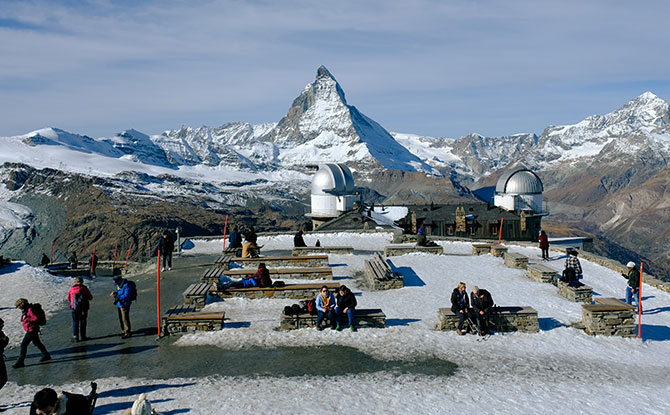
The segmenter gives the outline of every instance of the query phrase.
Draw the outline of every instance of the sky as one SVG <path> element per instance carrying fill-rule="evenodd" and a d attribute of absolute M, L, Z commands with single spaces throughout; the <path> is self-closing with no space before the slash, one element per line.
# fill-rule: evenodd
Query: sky
<path fill-rule="evenodd" d="M 96 137 L 108 137 L 131 127 L 150 135 L 182 126 L 216 126 L 235 121 L 255 123 L 280 121 L 306 84 L 313 82 L 318 66 L 325 65 L 345 90 L 347 101 L 391 131 L 455 138 L 474 132 L 489 136 L 528 132 L 540 134 L 546 126 L 576 123 L 590 115 L 608 113 L 648 90 L 668 101 L 670 97 L 670 55 L 667 50 L 667 17 L 670 13 L 670 3 L 662 1 L 539 1 L 535 0 L 477 1 L 388 0 L 323 2 L 302 0 L 272 1 L 124 1 L 84 0 L 14 1 L 0 0 L 0 136 L 20 135 L 47 126 Z"/>

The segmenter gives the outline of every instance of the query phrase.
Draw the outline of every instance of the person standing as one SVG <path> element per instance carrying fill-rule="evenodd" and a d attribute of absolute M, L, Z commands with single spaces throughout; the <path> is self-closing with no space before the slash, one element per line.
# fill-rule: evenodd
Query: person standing
<path fill-rule="evenodd" d="M 174 240 L 168 232 L 164 231 L 162 235 L 158 240 L 157 249 L 162 257 L 162 271 L 165 271 L 165 269 L 171 270 L 172 260 L 172 253 L 174 249 Z"/>
<path fill-rule="evenodd" d="M 8 378 L 4 358 L 4 351 L 9 341 L 8 337 L 4 334 L 3 330 L 4 326 L 4 320 L 0 319 L 0 389 L 2 389 L 7 382 Z"/>
<path fill-rule="evenodd" d="M 87 323 L 87 319 L 90 303 L 93 297 L 89 289 L 83 284 L 83 279 L 78 277 L 74 279 L 74 283 L 68 293 L 67 299 L 71 306 L 72 314 L 73 342 L 85 341 L 89 339 L 86 334 Z"/>
<path fill-rule="evenodd" d="M 305 247 L 307 246 L 304 240 L 303 236 L 303 232 L 304 231 L 300 230 L 295 234 L 294 239 L 294 247 Z"/>
<path fill-rule="evenodd" d="M 20 354 L 16 362 L 14 363 L 13 368 L 20 368 L 24 366 L 24 361 L 26 357 L 28 345 L 32 342 L 42 353 L 41 362 L 47 361 L 51 359 L 49 352 L 40 340 L 39 336 L 40 318 L 43 318 L 43 310 L 35 305 L 29 303 L 27 299 L 21 298 L 16 301 L 15 306 L 22 311 L 21 321 L 26 332 L 20 346 Z"/>
<path fill-rule="evenodd" d="M 451 309 L 457 317 L 458 316 L 459 320 L 457 328 L 457 332 L 460 336 L 466 334 L 462 331 L 465 320 L 468 318 L 469 310 L 469 301 L 468 296 L 466 290 L 466 284 L 463 282 L 459 282 L 458 286 L 452 291 L 451 300 Z"/>
<path fill-rule="evenodd" d="M 640 285 L 640 274 L 636 267 L 636 263 L 631 261 L 627 263 L 628 270 L 627 274 L 620 274 L 625 278 L 627 278 L 626 297 L 626 303 L 631 306 L 634 298 L 636 303 L 640 308 L 640 301 L 639 303 L 638 293 Z"/>
<path fill-rule="evenodd" d="M 331 329 L 336 330 L 336 322 L 334 310 L 335 308 L 335 299 L 332 293 L 329 292 L 328 288 L 324 284 L 321 289 L 315 300 L 317 312 L 317 319 L 316 326 L 318 330 L 323 330 L 321 323 L 325 316 L 328 318 L 331 324 Z"/>
<path fill-rule="evenodd" d="M 121 276 L 117 275 L 112 278 L 117 286 L 117 290 L 111 293 L 110 296 L 114 297 L 120 324 L 122 331 L 121 337 L 124 339 L 131 337 L 130 306 L 131 308 L 132 301 L 136 299 L 137 293 L 134 282 L 124 279 Z"/>
<path fill-rule="evenodd" d="M 542 259 L 545 260 L 549 260 L 549 246 L 548 237 L 547 233 L 543 230 L 540 232 L 539 241 L 539 248 L 541 249 L 542 253 Z"/>
<path fill-rule="evenodd" d="M 339 291 L 336 300 L 336 304 L 335 312 L 337 320 L 337 330 L 339 330 L 343 327 L 342 318 L 345 313 L 348 317 L 349 327 L 351 331 L 357 331 L 354 324 L 355 308 L 357 305 L 357 301 L 354 295 L 349 288 L 344 285 L 339 287 Z"/>

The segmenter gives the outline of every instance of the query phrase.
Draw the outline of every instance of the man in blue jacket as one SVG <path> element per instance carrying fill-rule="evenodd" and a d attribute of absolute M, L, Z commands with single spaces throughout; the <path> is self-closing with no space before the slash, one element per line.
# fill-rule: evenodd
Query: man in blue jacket
<path fill-rule="evenodd" d="M 116 304 L 122 333 L 121 337 L 124 339 L 131 337 L 130 308 L 132 301 L 136 299 L 136 288 L 134 282 L 124 279 L 121 276 L 117 275 L 112 278 L 117 286 L 117 290 L 110 293 L 110 296 L 114 297 L 114 303 Z"/>

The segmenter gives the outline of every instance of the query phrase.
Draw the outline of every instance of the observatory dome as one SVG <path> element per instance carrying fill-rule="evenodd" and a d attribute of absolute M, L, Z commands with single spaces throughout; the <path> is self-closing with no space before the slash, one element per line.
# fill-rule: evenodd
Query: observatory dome
<path fill-rule="evenodd" d="M 496 194 L 512 194 L 525 195 L 542 194 L 543 190 L 543 184 L 539 177 L 533 171 L 526 169 L 519 169 L 508 173 L 507 173 L 500 177 L 496 186 Z"/>
<path fill-rule="evenodd" d="M 311 195 L 344 195 L 354 193 L 354 181 L 353 176 L 349 168 L 344 164 L 321 164 L 313 179 L 311 190 Z"/>

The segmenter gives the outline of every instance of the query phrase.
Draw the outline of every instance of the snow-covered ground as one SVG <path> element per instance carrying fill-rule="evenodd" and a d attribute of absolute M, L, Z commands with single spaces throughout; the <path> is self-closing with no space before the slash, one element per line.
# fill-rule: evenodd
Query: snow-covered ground
<path fill-rule="evenodd" d="M 228 327 L 220 331 L 185 335 L 170 347 L 211 345 L 226 349 L 242 349 L 254 346 L 265 347 L 335 345 L 352 347 L 379 360 L 443 359 L 459 365 L 454 376 L 434 376 L 386 371 L 338 376 L 274 376 L 240 377 L 212 376 L 161 380 L 155 389 L 156 379 L 100 378 L 100 390 L 146 387 L 156 409 L 169 413 L 210 414 L 223 413 L 256 414 L 261 412 L 311 414 L 344 413 L 442 414 L 447 413 L 603 413 L 669 414 L 670 372 L 670 294 L 644 285 L 643 340 L 601 336 L 593 337 L 569 325 L 581 319 L 581 305 L 559 297 L 554 286 L 527 280 L 524 271 L 505 267 L 502 259 L 489 256 L 470 257 L 471 244 L 463 242 L 442 242 L 446 255 L 413 254 L 391 258 L 393 265 L 404 275 L 406 286 L 398 291 L 362 291 L 351 277 L 361 271 L 366 255 L 330 255 L 330 262 L 337 280 L 361 294 L 357 297 L 360 308 L 382 308 L 387 317 L 387 329 L 362 329 L 357 332 L 304 329 L 286 332 L 276 331 L 282 307 L 295 301 L 232 299 L 209 304 L 206 310 L 225 310 Z M 498 305 L 529 305 L 539 312 L 541 331 L 536 334 L 515 333 L 497 334 L 482 342 L 475 336 L 457 336 L 455 332 L 435 332 L 437 308 L 449 306 L 449 294 L 460 280 L 489 290 Z M 0 277 L 2 303 L 18 295 L 15 286 L 35 285 L 38 277 L 45 290 L 65 290 L 62 281 L 24 267 Z M 596 295 L 622 298 L 626 281 L 616 272 L 582 259 L 586 284 L 592 286 Z M 333 234 L 306 235 L 306 243 L 313 244 L 318 238 L 323 245 L 350 245 L 359 250 L 380 249 L 391 240 L 391 234 Z M 1 404 L 27 401 L 37 387 L 19 387 L 11 381 L 0 393 Z M 291 249 L 292 234 L 258 238 L 265 249 Z M 195 241 L 191 253 L 220 253 L 222 241 Z M 109 394 L 100 399 L 97 406 L 113 407 L 116 402 L 127 402 L 132 393 Z M 534 261 L 539 261 L 540 249 L 510 245 L 510 251 L 526 254 Z M 86 383 L 71 382 L 55 388 L 86 392 Z M 561 270 L 564 259 L 556 257 L 548 265 Z"/>

